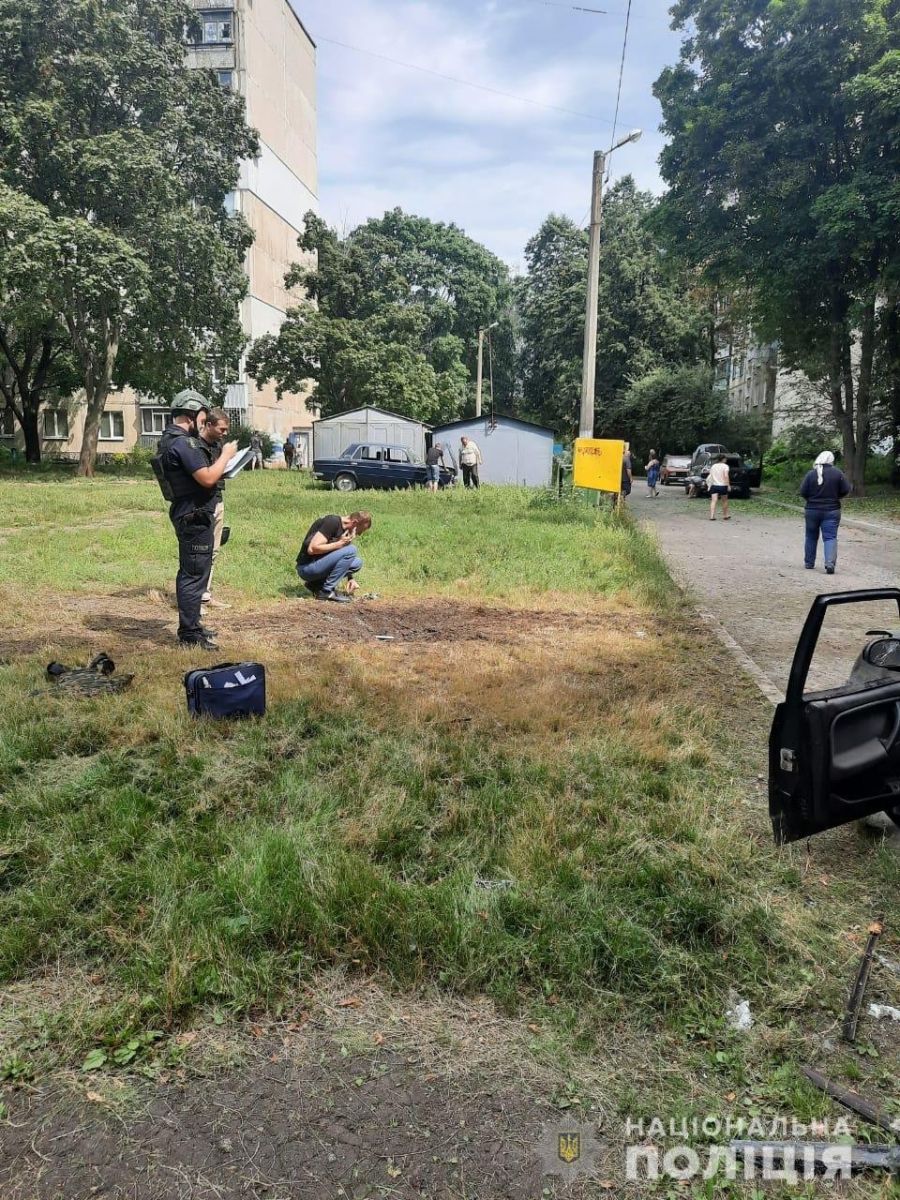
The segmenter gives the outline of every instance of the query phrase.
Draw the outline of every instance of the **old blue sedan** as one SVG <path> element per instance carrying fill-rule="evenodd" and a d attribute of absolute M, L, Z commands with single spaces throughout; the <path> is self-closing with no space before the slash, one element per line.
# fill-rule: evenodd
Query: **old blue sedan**
<path fill-rule="evenodd" d="M 407 447 L 381 443 L 353 443 L 346 448 L 338 458 L 316 459 L 313 464 L 313 474 L 316 479 L 332 483 L 337 490 L 347 492 L 362 488 L 406 488 L 425 484 L 427 476 L 425 464 L 415 460 Z M 442 466 L 440 486 L 450 486 L 455 480 L 455 471 Z"/>

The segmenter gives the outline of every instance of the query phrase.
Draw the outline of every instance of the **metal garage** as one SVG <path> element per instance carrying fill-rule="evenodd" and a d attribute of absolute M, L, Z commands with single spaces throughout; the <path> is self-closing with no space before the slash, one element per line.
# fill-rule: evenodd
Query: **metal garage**
<path fill-rule="evenodd" d="M 546 486 L 551 484 L 555 435 L 552 430 L 517 418 L 498 415 L 494 417 L 473 417 L 455 421 L 433 429 L 432 440 L 440 442 L 447 446 L 458 461 L 461 436 L 466 436 L 477 444 L 483 457 L 483 464 L 479 470 L 480 482 L 534 486 Z"/>
<path fill-rule="evenodd" d="M 317 420 L 313 424 L 313 459 L 338 458 L 346 447 L 354 443 L 387 443 L 405 447 L 416 460 L 422 461 L 425 455 L 427 427 L 422 423 L 400 415 L 373 407 L 364 407 Z"/>

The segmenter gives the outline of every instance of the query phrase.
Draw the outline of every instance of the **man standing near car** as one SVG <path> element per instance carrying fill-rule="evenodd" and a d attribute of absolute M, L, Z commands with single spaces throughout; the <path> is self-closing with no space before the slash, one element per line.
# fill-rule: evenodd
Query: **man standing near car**
<path fill-rule="evenodd" d="M 441 442 L 435 442 L 426 453 L 427 485 L 428 491 L 436 493 L 439 489 L 440 483 L 441 467 L 445 465 L 443 448 Z"/>
<path fill-rule="evenodd" d="M 479 474 L 479 466 L 484 464 L 478 445 L 466 436 L 462 436 L 460 440 L 459 462 L 462 470 L 464 484 L 466 488 L 473 487 L 478 489 L 480 485 Z"/>
<path fill-rule="evenodd" d="M 348 603 L 359 586 L 354 576 L 364 567 L 354 542 L 356 536 L 367 531 L 373 522 L 369 512 L 358 511 L 346 516 L 333 514 L 322 517 L 313 523 L 305 536 L 296 563 L 297 573 L 317 600 Z M 338 586 L 346 577 L 346 593 L 337 592 Z"/>
<path fill-rule="evenodd" d="M 216 455 L 211 443 L 199 437 L 198 418 L 209 413 L 209 403 L 198 393 L 189 389 L 178 394 L 172 404 L 172 421 L 160 437 L 159 454 L 163 472 L 173 497 L 169 514 L 179 544 L 179 568 L 176 579 L 176 592 L 179 615 L 178 640 L 181 645 L 216 650 L 218 646 L 213 636 L 201 624 L 201 603 L 212 565 L 214 536 L 213 530 L 218 484 L 237 449 L 237 442 L 230 442 Z"/>

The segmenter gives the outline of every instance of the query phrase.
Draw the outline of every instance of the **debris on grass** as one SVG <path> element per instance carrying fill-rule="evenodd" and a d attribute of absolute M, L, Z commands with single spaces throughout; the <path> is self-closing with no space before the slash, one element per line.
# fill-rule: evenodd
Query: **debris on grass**
<path fill-rule="evenodd" d="M 847 1090 L 829 1079 L 815 1068 L 803 1066 L 801 1070 L 806 1079 L 816 1087 L 845 1107 L 856 1113 L 868 1122 L 890 1132 L 896 1133 L 900 1128 L 900 1121 L 892 1119 L 887 1113 L 884 1103 L 864 1097 L 856 1092 Z"/>
<path fill-rule="evenodd" d="M 865 951 L 861 960 L 848 1001 L 842 1031 L 842 1038 L 849 1043 L 854 1043 L 866 987 L 873 959 L 876 943 L 883 931 L 883 920 L 877 920 L 868 927 L 869 935 Z"/>
<path fill-rule="evenodd" d="M 889 1005 L 873 1003 L 869 1005 L 868 1014 L 876 1019 L 888 1018 L 894 1021 L 900 1022 L 900 1008 Z"/>
<path fill-rule="evenodd" d="M 753 1022 L 749 1001 L 744 999 L 739 999 L 726 1012 L 725 1016 L 731 1029 L 741 1032 L 746 1032 L 752 1028 Z"/>

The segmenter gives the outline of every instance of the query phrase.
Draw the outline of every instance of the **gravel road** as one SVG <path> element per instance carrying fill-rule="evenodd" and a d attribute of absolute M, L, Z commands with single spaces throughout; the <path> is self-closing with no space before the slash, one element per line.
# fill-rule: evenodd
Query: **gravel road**
<path fill-rule="evenodd" d="M 742 660 L 770 699 L 777 702 L 785 688 L 797 639 L 813 598 L 821 593 L 900 585 L 900 527 L 843 520 L 839 535 L 837 573 L 827 576 L 821 564 L 821 544 L 816 571 L 807 571 L 803 564 L 803 513 L 765 504 L 758 499 L 731 502 L 731 520 L 710 526 L 707 501 L 687 499 L 681 487 L 661 488 L 658 499 L 648 499 L 644 480 L 637 480 L 628 505 L 634 516 L 656 529 L 664 555 L 675 578 L 689 589 L 705 617 Z M 844 682 L 869 628 L 900 628 L 897 606 L 876 602 L 833 609 L 828 612 L 809 680 L 813 687 L 826 687 Z M 703 663 L 694 664 L 689 674 L 701 687 Z M 726 653 L 719 643 L 711 640 L 710 654 Z"/>

